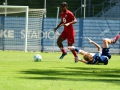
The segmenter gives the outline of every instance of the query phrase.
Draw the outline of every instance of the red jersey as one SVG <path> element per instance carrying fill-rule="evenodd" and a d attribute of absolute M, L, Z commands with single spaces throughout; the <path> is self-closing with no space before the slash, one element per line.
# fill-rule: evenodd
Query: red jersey
<path fill-rule="evenodd" d="M 75 41 L 75 37 L 74 39 L 75 35 L 75 31 L 73 27 L 73 24 L 71 24 L 67 26 L 64 26 L 64 29 L 60 36 L 61 37 L 68 40 L 68 44 L 73 44 Z M 67 12 L 62 12 L 61 15 L 61 21 L 65 24 L 73 21 L 75 17 L 74 16 L 74 15 L 71 11 L 67 10 L 65 11 Z"/>
<path fill-rule="evenodd" d="M 67 10 L 65 11 L 67 12 L 62 12 L 61 15 L 61 21 L 65 24 L 70 22 L 74 20 L 74 18 L 75 18 L 73 13 L 71 11 Z M 72 32 L 74 31 L 73 24 L 68 25 L 70 26 L 64 26 L 64 27 L 65 32 L 69 32 L 67 33 Z"/>

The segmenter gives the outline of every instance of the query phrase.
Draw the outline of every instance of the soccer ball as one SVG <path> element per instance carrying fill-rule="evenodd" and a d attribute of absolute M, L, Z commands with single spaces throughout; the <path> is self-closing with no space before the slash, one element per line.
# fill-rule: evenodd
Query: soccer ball
<path fill-rule="evenodd" d="M 35 56 L 34 54 L 34 61 L 37 62 L 41 61 L 42 60 L 42 56 L 40 54 L 36 54 Z"/>

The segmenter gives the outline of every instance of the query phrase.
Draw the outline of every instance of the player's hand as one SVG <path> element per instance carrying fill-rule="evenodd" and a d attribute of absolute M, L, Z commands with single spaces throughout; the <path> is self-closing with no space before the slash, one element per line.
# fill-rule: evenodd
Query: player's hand
<path fill-rule="evenodd" d="M 94 42 L 89 38 L 87 36 L 87 38 L 90 43 Z"/>
<path fill-rule="evenodd" d="M 65 26 L 69 26 L 70 24 L 71 23 L 66 23 Z"/>
<path fill-rule="evenodd" d="M 65 25 L 63 22 L 60 26 L 60 27 Z"/>
<path fill-rule="evenodd" d="M 81 61 L 82 63 L 82 59 L 77 57 L 75 57 L 76 62 L 77 61 Z"/>
<path fill-rule="evenodd" d="M 58 27 L 54 28 L 54 32 L 56 32 L 58 28 L 56 28 Z"/>

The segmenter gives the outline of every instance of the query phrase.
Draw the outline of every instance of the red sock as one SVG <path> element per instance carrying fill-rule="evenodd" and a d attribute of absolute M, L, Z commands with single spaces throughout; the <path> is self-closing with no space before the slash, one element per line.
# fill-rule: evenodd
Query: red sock
<path fill-rule="evenodd" d="M 116 35 L 113 39 L 115 43 L 120 37 L 119 33 L 118 35 Z"/>
<path fill-rule="evenodd" d="M 72 51 L 72 52 L 74 56 L 74 57 L 78 57 L 77 52 L 76 51 Z"/>
<path fill-rule="evenodd" d="M 66 52 L 65 48 L 60 48 L 60 50 L 63 51 L 61 52 L 65 54 Z"/>

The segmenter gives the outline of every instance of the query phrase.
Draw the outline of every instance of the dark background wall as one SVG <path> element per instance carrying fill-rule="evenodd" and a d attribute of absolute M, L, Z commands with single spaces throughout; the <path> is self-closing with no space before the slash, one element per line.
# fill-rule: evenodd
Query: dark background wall
<path fill-rule="evenodd" d="M 47 15 L 47 17 L 56 17 L 57 7 L 60 7 L 60 3 L 64 1 L 66 1 L 68 4 L 69 11 L 70 10 L 73 12 L 80 7 L 82 6 L 80 5 L 84 3 L 84 0 L 46 0 Z M 44 8 L 44 0 L 7 0 L 9 6 L 10 5 L 16 5 L 29 6 L 31 8 Z M 86 16 L 92 16 L 98 13 L 102 8 L 102 6 L 100 4 L 105 1 L 107 0 L 86 0 L 87 2 Z M 80 12 L 83 12 L 83 10 L 81 11 L 80 9 L 77 13 L 77 17 L 82 17 L 83 15 L 84 14 Z M 2 6 L 4 1 L 5 3 L 5 0 L 0 0 L 0 3 Z M 105 5 L 104 6 L 105 8 Z"/>

